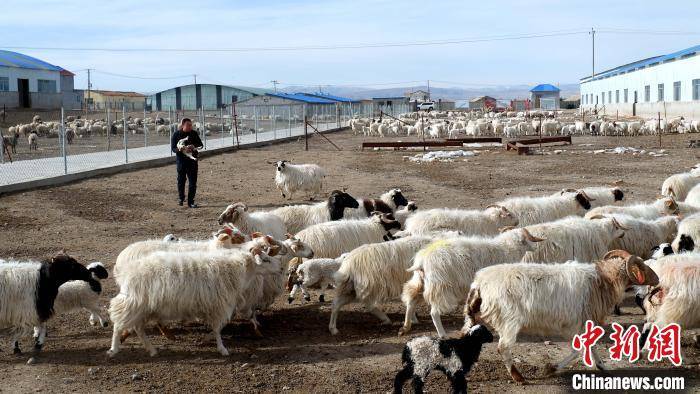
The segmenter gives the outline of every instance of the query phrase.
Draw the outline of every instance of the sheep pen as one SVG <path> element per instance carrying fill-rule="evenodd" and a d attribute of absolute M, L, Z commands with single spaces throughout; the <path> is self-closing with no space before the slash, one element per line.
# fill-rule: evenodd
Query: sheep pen
<path fill-rule="evenodd" d="M 613 149 L 621 144 L 657 150 L 656 136 L 622 137 L 574 137 L 574 144 L 561 154 L 522 156 L 491 148 L 481 149 L 477 156 L 451 162 L 415 163 L 403 159 L 414 151 L 359 151 L 359 144 L 366 139 L 349 131 L 328 135 L 344 151 L 336 151 L 319 137 L 312 137 L 309 151 L 305 153 L 303 140 L 210 157 L 200 163 L 199 210 L 189 210 L 177 207 L 173 168 L 164 166 L 0 197 L 0 258 L 26 259 L 50 254 L 58 244 L 80 261 L 103 261 L 110 272 L 120 251 L 133 242 L 162 238 L 167 232 L 189 240 L 206 239 L 217 226 L 216 218 L 228 203 L 246 201 L 251 211 L 269 211 L 290 203 L 281 199 L 271 180 L 269 157 L 293 157 L 295 162 L 321 164 L 328 172 L 322 191 L 324 196 L 335 189 L 346 189 L 353 197 L 378 196 L 390 188 L 399 188 L 422 209 L 440 208 L 481 209 L 511 196 L 550 195 L 565 189 L 612 185 L 621 180 L 626 195 L 621 204 L 655 201 L 662 183 L 671 174 L 684 172 L 697 163 L 694 149 L 685 148 L 686 135 L 663 136 L 667 157 L 618 154 L 589 154 L 587 144 Z M 360 304 L 347 305 L 342 311 L 342 331 L 336 338 L 327 331 L 331 311 L 329 304 L 289 305 L 284 294 L 271 307 L 273 313 L 259 315 L 267 337 L 256 339 L 247 324 L 229 324 L 222 333 L 232 355 L 223 360 L 217 352 L 206 326 L 195 323 L 171 324 L 178 341 L 157 337 L 154 327 L 146 330 L 161 354 L 151 360 L 136 339 L 129 339 L 114 362 L 103 356 L 109 345 L 108 330 L 88 326 L 84 311 L 55 316 L 50 324 L 51 336 L 44 347 L 40 363 L 27 367 L 8 350 L 6 342 L 1 343 L 0 368 L 3 383 L 17 391 L 173 391 L 187 387 L 192 391 L 228 390 L 282 392 L 286 385 L 292 392 L 309 391 L 312 380 L 316 392 L 388 392 L 401 365 L 400 352 L 408 339 L 395 336 L 399 326 L 385 327 Z M 540 366 L 567 355 L 569 344 L 555 338 L 546 346 L 537 336 L 521 340 L 511 348 L 519 369 L 537 382 L 537 391 L 556 391 L 571 381 L 564 377 L 544 377 Z M 493 343 L 487 343 L 469 376 L 469 389 L 477 392 L 509 391 L 514 388 Z M 435 334 L 426 306 L 419 305 L 415 336 Z M 622 304 L 623 316 L 613 318 L 625 326 L 644 318 L 631 299 Z M 450 383 L 438 372 L 426 378 L 426 387 L 437 392 L 448 392 Z M 381 305 L 392 321 L 402 322 L 405 307 L 398 300 Z M 449 334 L 462 327 L 463 317 L 460 309 L 441 318 Z M 113 278 L 104 279 L 100 305 L 106 306 L 118 291 Z M 700 350 L 683 346 L 684 362 L 695 367 L 700 361 Z M 696 370 L 687 369 L 686 385 L 700 385 Z M 646 369 L 655 366 L 644 360 L 636 364 Z M 312 300 L 317 300 L 319 292 L 311 288 Z M 43 242 L 27 242 L 40 234 Z M 327 299 L 332 300 L 335 292 L 327 290 Z M 664 363 L 661 373 L 672 374 Z M 609 364 L 618 368 L 627 364 Z"/>

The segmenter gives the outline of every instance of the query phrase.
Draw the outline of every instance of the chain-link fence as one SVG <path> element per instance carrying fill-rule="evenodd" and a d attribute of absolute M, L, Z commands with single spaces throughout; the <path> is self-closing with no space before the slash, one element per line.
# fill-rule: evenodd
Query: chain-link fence
<path fill-rule="evenodd" d="M 181 119 L 186 117 L 191 119 L 204 144 L 204 150 L 212 150 L 304 135 L 304 119 L 321 131 L 347 126 L 353 116 L 363 117 L 371 115 L 372 108 L 353 103 L 329 104 L 259 105 L 228 105 L 216 111 L 179 111 L 171 110 L 158 112 L 119 110 L 108 108 L 98 110 L 29 112 L 5 110 L 4 119 L 0 117 L 0 139 L 7 148 L 0 157 L 0 186 L 56 176 L 171 156 L 170 139 Z"/>

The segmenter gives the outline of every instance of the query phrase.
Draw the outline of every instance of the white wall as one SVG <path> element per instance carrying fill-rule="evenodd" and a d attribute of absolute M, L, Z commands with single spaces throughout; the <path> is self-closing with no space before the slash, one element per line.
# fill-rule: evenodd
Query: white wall
<path fill-rule="evenodd" d="M 9 91 L 14 92 L 18 91 L 17 84 L 17 79 L 29 79 L 29 92 L 38 92 L 38 79 L 52 80 L 56 81 L 57 92 L 61 92 L 61 82 L 60 73 L 56 71 L 38 70 L 13 67 L 4 67 L 0 66 L 0 76 L 9 78 Z"/>
<path fill-rule="evenodd" d="M 669 112 L 676 114 L 681 111 L 687 111 L 697 114 L 700 110 L 700 101 L 692 99 L 692 81 L 700 78 L 700 54 L 689 58 L 682 59 L 603 79 L 580 83 L 581 101 L 581 108 L 590 109 L 594 107 L 598 98 L 597 107 L 599 108 L 605 105 L 605 113 L 614 114 L 616 110 L 625 115 L 631 115 L 634 99 L 634 92 L 637 91 L 638 97 L 637 114 L 641 116 L 647 116 L 652 113 L 661 112 L 663 117 L 664 103 L 659 103 L 658 92 L 658 84 L 664 83 L 664 96 L 665 108 L 668 116 L 672 116 Z M 674 84 L 677 80 L 681 82 L 681 91 L 680 102 L 674 102 Z M 645 100 L 645 89 L 646 85 L 650 86 L 650 100 L 648 104 Z M 626 106 L 624 102 L 624 89 L 628 89 L 628 99 Z M 608 99 L 608 92 L 611 92 L 612 104 Z M 616 94 L 619 90 L 619 103 L 616 102 Z M 605 93 L 605 100 L 600 96 Z M 589 97 L 593 93 L 593 100 Z M 690 116 L 688 113 L 680 115 Z M 588 101 L 584 98 L 588 95 Z"/>

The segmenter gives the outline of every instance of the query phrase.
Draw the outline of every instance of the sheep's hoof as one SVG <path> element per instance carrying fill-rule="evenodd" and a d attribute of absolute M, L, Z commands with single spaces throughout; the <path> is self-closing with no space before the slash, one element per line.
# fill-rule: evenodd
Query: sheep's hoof
<path fill-rule="evenodd" d="M 102 327 L 105 328 L 109 326 L 109 323 L 105 321 L 105 322 L 102 323 Z"/>
<path fill-rule="evenodd" d="M 333 335 L 337 335 L 339 332 L 337 328 L 333 327 L 334 328 L 329 328 L 329 330 L 332 336 Z"/>
<path fill-rule="evenodd" d="M 286 198 L 286 195 L 283 193 L 281 194 L 283 198 Z"/>
<path fill-rule="evenodd" d="M 223 349 L 219 349 L 220 354 L 223 356 L 229 356 L 229 351 L 225 348 L 221 348 Z"/>
<path fill-rule="evenodd" d="M 323 295 L 322 293 L 319 297 L 319 301 L 320 303 L 324 303 L 325 301 L 324 293 Z"/>
<path fill-rule="evenodd" d="M 155 349 L 151 349 L 153 350 L 149 351 L 149 356 L 152 357 L 156 357 L 158 355 L 158 351 Z"/>
<path fill-rule="evenodd" d="M 311 299 L 310 295 L 306 295 L 305 294 L 304 299 L 306 302 L 310 302 L 311 300 Z"/>
<path fill-rule="evenodd" d="M 398 332 L 398 336 L 403 336 L 407 334 L 411 331 L 411 329 L 404 326 L 400 328 Z"/>
<path fill-rule="evenodd" d="M 294 299 L 293 297 L 289 297 L 287 298 L 288 304 L 292 304 L 292 303 Z"/>
<path fill-rule="evenodd" d="M 96 326 L 97 324 L 97 322 L 93 320 L 90 320 L 89 323 L 91 326 Z"/>
<path fill-rule="evenodd" d="M 42 350 L 43 344 L 39 343 L 35 343 L 34 348 L 35 351 L 38 352 Z"/>
<path fill-rule="evenodd" d="M 555 365 L 551 364 L 552 363 L 547 363 L 545 366 L 545 376 L 550 377 L 555 375 L 558 371 Z"/>
<path fill-rule="evenodd" d="M 255 327 L 253 329 L 255 337 L 260 338 L 264 338 L 264 335 L 260 332 L 259 328 Z"/>
<path fill-rule="evenodd" d="M 107 351 L 106 354 L 108 357 L 109 358 L 114 358 L 118 351 L 116 351 L 111 349 Z"/>
<path fill-rule="evenodd" d="M 21 349 L 17 347 L 16 346 L 13 350 L 13 354 L 16 355 L 21 355 L 22 353 Z"/>
<path fill-rule="evenodd" d="M 698 348 L 700 348 L 700 334 L 698 334 L 694 336 L 694 340 L 695 342 L 694 346 Z"/>
<path fill-rule="evenodd" d="M 527 382 L 514 365 L 512 365 L 510 369 L 510 373 L 513 380 L 517 383 L 523 385 L 527 384 Z"/>

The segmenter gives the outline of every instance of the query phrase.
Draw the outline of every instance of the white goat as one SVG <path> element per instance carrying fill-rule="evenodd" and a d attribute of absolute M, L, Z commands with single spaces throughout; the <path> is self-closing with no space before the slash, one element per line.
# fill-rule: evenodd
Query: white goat
<path fill-rule="evenodd" d="M 498 234 L 500 227 L 518 226 L 518 218 L 504 207 L 496 205 L 492 205 L 483 210 L 471 210 L 449 209 L 445 208 L 437 209 L 423 210 L 411 216 L 406 222 L 402 234 L 419 235 L 437 231 L 447 231 L 451 230 L 460 231 L 464 236 L 475 235 L 480 235 L 485 236 Z"/>
<path fill-rule="evenodd" d="M 311 200 L 315 195 L 320 193 L 323 184 L 323 180 L 326 175 L 325 170 L 316 164 L 303 164 L 295 165 L 285 160 L 274 162 L 276 168 L 275 183 L 283 198 L 292 199 L 293 193 L 300 191 L 311 193 Z"/>
<path fill-rule="evenodd" d="M 566 192 L 559 195 L 554 195 L 539 197 L 516 197 L 501 201 L 496 203 L 496 205 L 503 206 L 517 217 L 521 226 L 525 226 L 552 221 L 571 215 L 582 216 L 591 208 L 591 200 L 584 191 L 580 191 L 574 192 Z"/>

